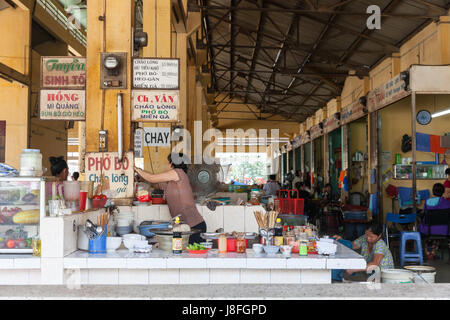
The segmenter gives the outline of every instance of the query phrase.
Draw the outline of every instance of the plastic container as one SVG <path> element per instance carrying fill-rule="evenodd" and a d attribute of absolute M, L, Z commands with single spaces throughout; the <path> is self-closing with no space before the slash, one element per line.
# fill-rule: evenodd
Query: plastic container
<path fill-rule="evenodd" d="M 414 276 L 413 272 L 403 269 L 384 269 L 386 270 L 381 270 L 381 282 L 384 283 L 412 283 L 413 281 L 413 276 Z"/>
<path fill-rule="evenodd" d="M 20 176 L 42 176 L 43 172 L 42 167 L 42 155 L 39 149 L 23 149 L 20 158 Z"/>
<path fill-rule="evenodd" d="M 419 266 L 405 266 L 404 269 L 408 270 L 413 272 L 413 279 L 414 283 L 435 283 L 436 270 L 434 267 L 428 266 L 423 266 L 417 265 Z"/>
<path fill-rule="evenodd" d="M 107 228 L 105 225 L 105 228 L 103 232 L 100 236 L 93 240 L 89 240 L 89 253 L 97 254 L 98 253 L 106 253 L 107 251 Z"/>

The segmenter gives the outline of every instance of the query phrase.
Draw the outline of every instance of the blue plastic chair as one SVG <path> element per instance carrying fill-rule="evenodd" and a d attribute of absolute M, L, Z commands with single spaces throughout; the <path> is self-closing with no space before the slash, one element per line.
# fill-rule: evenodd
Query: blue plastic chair
<path fill-rule="evenodd" d="M 400 234 L 394 234 L 390 236 L 388 232 L 387 223 L 388 222 L 390 222 L 402 224 L 407 224 L 414 223 L 416 222 L 417 214 L 399 214 L 387 213 L 386 216 L 385 234 L 386 234 L 385 238 L 387 246 L 389 247 L 389 238 L 400 237 Z"/>
<path fill-rule="evenodd" d="M 421 242 L 421 236 L 419 232 L 401 232 L 400 247 L 400 266 L 403 267 L 406 262 L 417 262 L 423 265 L 423 254 Z M 406 252 L 406 241 L 411 240 L 416 241 L 416 252 Z"/>

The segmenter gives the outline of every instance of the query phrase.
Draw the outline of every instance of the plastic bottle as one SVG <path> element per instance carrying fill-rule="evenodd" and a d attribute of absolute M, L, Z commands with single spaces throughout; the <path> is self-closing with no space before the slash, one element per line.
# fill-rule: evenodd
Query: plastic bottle
<path fill-rule="evenodd" d="M 274 238 L 273 236 L 275 246 L 282 246 L 283 244 L 283 229 L 280 218 L 277 218 L 276 222 L 274 226 Z"/>
<path fill-rule="evenodd" d="M 172 246 L 172 250 L 173 254 L 178 255 L 182 253 L 182 236 L 180 231 L 176 232 L 174 231 L 173 233 Z M 178 226 L 180 222 L 179 217 L 176 217 L 175 222 L 174 230 L 179 230 L 180 229 L 176 227 Z"/>

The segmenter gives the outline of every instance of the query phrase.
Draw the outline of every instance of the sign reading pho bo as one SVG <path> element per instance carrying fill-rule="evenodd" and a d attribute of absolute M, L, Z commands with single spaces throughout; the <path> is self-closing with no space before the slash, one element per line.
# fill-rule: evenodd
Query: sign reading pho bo
<path fill-rule="evenodd" d="M 52 90 L 42 89 L 40 92 L 40 108 L 39 115 L 41 120 L 85 120 L 85 90 Z"/>
<path fill-rule="evenodd" d="M 86 58 L 78 57 L 41 57 L 41 88 L 57 88 L 84 89 L 86 81 Z"/>
<path fill-rule="evenodd" d="M 179 95 L 179 91 L 150 91 L 134 90 L 132 93 L 132 108 L 131 112 L 132 116 L 132 121 L 149 121 L 172 122 L 178 121 Z"/>
<path fill-rule="evenodd" d="M 94 191 L 101 184 L 102 193 L 110 189 L 113 198 L 133 198 L 134 172 L 133 167 L 134 163 L 133 152 L 128 152 L 124 153 L 122 162 L 119 161 L 117 152 L 112 152 L 108 153 L 86 153 L 85 160 L 86 179 L 94 182 Z"/>

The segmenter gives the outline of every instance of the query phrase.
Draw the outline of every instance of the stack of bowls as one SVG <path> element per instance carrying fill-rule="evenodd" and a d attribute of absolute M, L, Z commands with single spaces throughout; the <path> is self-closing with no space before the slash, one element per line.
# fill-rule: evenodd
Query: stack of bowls
<path fill-rule="evenodd" d="M 132 212 L 119 212 L 115 217 L 117 225 L 116 226 L 116 231 L 118 235 L 122 235 L 127 234 L 133 231 L 133 227 L 134 215 Z"/>

